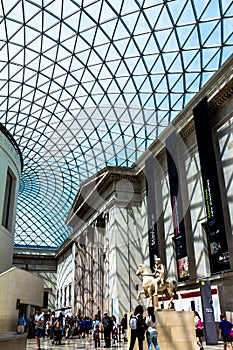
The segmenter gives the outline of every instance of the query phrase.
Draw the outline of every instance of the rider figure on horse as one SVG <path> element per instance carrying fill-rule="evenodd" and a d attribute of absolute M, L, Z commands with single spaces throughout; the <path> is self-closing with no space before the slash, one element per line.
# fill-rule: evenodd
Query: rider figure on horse
<path fill-rule="evenodd" d="M 154 274 L 155 276 L 157 285 L 159 285 L 163 286 L 165 282 L 166 274 L 166 270 L 165 266 L 161 263 L 161 259 L 157 257 L 155 260 Z"/>

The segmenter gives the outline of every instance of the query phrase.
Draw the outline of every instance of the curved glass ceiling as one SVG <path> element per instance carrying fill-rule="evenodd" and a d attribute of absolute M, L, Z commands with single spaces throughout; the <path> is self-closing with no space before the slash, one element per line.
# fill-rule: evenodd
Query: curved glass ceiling
<path fill-rule="evenodd" d="M 12 134 L 23 153 L 24 165 L 19 195 L 15 242 L 16 246 L 47 247 L 56 248 L 68 237 L 70 230 L 64 223 L 80 184 L 107 165 L 130 166 L 147 148 L 163 129 L 182 109 L 232 53 L 233 37 L 232 33 L 233 5 L 230 0 L 176 0 L 172 1 L 160 0 L 76 0 L 2 0 L 0 6 L 0 120 Z"/>

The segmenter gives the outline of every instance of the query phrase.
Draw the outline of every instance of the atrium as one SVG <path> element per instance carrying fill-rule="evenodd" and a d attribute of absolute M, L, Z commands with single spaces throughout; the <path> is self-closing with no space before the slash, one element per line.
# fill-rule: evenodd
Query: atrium
<path fill-rule="evenodd" d="M 0 5 L 0 134 L 1 184 L 3 190 L 0 197 L 1 231 L 2 243 L 0 265 L 1 274 L 13 268 L 20 269 L 43 280 L 43 296 L 28 302 L 13 295 L 12 300 L 21 299 L 22 309 L 29 317 L 32 307 L 41 306 L 46 310 L 62 310 L 67 314 L 89 314 L 102 313 L 106 309 L 120 317 L 135 306 L 137 293 L 141 283 L 135 273 L 139 264 L 146 264 L 153 268 L 155 257 L 159 256 L 166 266 L 167 276 L 177 280 L 180 299 L 175 301 L 176 308 L 188 310 L 196 308 L 202 313 L 199 281 L 210 280 L 216 318 L 223 311 L 233 312 L 233 299 L 227 296 L 232 287 L 233 246 L 232 241 L 233 214 L 232 157 L 233 134 L 232 129 L 233 101 L 232 94 L 233 2 L 225 0 L 77 0 L 3 0 Z M 181 196 L 171 191 L 179 183 Z M 200 122 L 201 112 L 204 117 L 209 116 L 207 124 Z M 13 197 L 15 205 L 11 208 L 8 199 Z M 214 169 L 210 176 L 205 168 Z M 176 184 L 172 183 L 174 177 L 180 179 Z"/>

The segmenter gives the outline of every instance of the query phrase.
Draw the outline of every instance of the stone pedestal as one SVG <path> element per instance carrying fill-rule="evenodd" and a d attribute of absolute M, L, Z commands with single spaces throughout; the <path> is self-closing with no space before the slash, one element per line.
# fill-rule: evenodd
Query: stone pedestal
<path fill-rule="evenodd" d="M 0 333 L 0 350 L 26 350 L 27 334 L 27 333 L 22 334 L 18 334 L 11 332 L 3 332 L 5 333 Z"/>
<path fill-rule="evenodd" d="M 194 321 L 194 313 L 191 311 L 160 310 L 159 310 L 155 312 L 157 318 L 158 340 L 158 344 L 161 350 L 175 349 L 184 350 L 197 350 L 197 346 L 195 330 Z M 145 334 L 145 339 L 143 343 L 143 350 L 147 350 L 148 348 Z M 131 331 L 128 326 L 128 346 L 130 343 L 130 337 Z M 134 350 L 138 350 L 138 345 L 137 340 L 135 344 Z M 128 312 L 128 321 L 132 313 L 133 312 Z M 145 312 L 143 317 L 147 317 L 147 312 Z"/>
<path fill-rule="evenodd" d="M 164 310 L 158 310 L 156 313 L 157 320 L 158 338 L 158 343 L 161 350 L 173 349 L 186 350 L 197 350 L 197 345 L 195 332 L 194 319 L 194 313 L 191 311 L 186 311 Z"/>

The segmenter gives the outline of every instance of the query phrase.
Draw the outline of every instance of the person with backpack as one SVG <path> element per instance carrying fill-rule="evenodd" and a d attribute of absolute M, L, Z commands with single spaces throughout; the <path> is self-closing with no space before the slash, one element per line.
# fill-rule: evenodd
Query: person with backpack
<path fill-rule="evenodd" d="M 63 315 L 60 311 L 59 317 L 55 319 L 54 326 L 54 338 L 53 338 L 55 346 L 56 345 L 61 345 L 62 336 L 63 332 Z"/>
<path fill-rule="evenodd" d="M 152 344 L 154 345 L 155 349 L 155 350 L 159 350 L 158 341 L 157 343 L 158 332 L 156 326 L 156 317 L 154 313 L 154 308 L 152 307 L 148 307 L 147 309 L 148 315 L 146 318 L 145 323 L 147 327 L 146 338 L 147 338 L 148 350 L 152 350 Z"/>
<path fill-rule="evenodd" d="M 230 345 L 230 349 L 233 350 L 232 343 L 232 339 L 230 334 L 232 329 L 233 325 L 230 321 L 227 320 L 226 315 L 227 314 L 221 314 L 220 317 L 221 321 L 220 321 L 218 326 L 219 330 L 219 337 L 223 339 L 224 346 L 224 350 L 226 350 L 228 344 Z"/>
<path fill-rule="evenodd" d="M 197 345 L 199 346 L 199 350 L 204 350 L 202 342 L 202 338 L 204 335 L 203 328 L 204 330 L 203 322 L 202 324 L 201 318 L 198 312 L 196 311 L 194 311 L 194 317 L 195 329 L 197 341 Z"/>
<path fill-rule="evenodd" d="M 135 309 L 133 314 L 131 316 L 129 321 L 129 325 L 131 330 L 131 334 L 130 345 L 129 350 L 133 350 L 136 340 L 137 338 L 138 340 L 138 346 L 139 350 L 143 350 L 143 345 L 144 335 L 146 327 L 144 318 L 143 317 L 143 306 L 141 305 L 137 305 Z"/>

